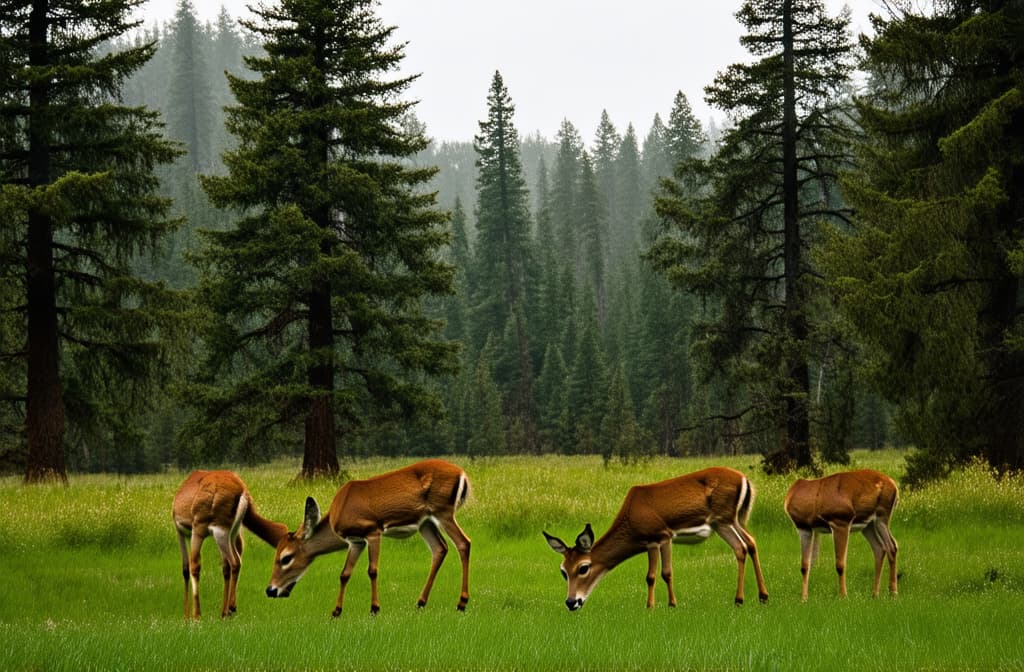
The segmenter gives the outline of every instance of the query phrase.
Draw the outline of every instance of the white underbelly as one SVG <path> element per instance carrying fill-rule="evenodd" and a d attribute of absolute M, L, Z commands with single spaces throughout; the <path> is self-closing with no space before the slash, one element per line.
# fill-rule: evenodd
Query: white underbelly
<path fill-rule="evenodd" d="M 673 531 L 672 543 L 677 544 L 695 544 L 703 542 L 711 535 L 712 529 L 710 525 L 705 524 L 703 525 Z"/>

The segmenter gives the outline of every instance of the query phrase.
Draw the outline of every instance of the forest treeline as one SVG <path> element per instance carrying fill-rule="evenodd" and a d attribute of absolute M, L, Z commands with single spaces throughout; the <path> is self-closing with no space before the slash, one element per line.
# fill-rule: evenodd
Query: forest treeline
<path fill-rule="evenodd" d="M 190 0 L 163 26 L 142 26 L 129 20 L 138 0 L 102 0 L 89 5 L 2 0 L 0 4 L 0 257 L 0 464 L 32 481 L 65 477 L 66 470 L 141 471 L 302 455 L 305 476 L 337 472 L 339 455 L 596 453 L 625 462 L 653 455 L 761 453 L 766 469 L 784 471 L 846 461 L 849 448 L 913 444 L 909 478 L 929 479 L 977 455 L 999 470 L 1024 468 L 1024 66 L 1024 9 L 1019 1 L 940 1 L 926 14 L 908 3 L 887 3 L 870 36 L 853 37 L 848 14 L 829 15 L 821 0 L 745 1 L 737 13 L 752 60 L 727 67 L 701 93 L 728 123 L 698 122 L 683 91 L 641 127 L 603 115 L 592 139 L 566 119 L 554 138 L 520 134 L 515 124 L 515 95 L 497 71 L 485 90 L 487 116 L 466 142 L 434 142 L 403 95 L 411 79 L 397 74 L 403 51 L 369 0 L 280 2 L 239 23 L 223 9 L 212 24 L 198 21 Z"/>

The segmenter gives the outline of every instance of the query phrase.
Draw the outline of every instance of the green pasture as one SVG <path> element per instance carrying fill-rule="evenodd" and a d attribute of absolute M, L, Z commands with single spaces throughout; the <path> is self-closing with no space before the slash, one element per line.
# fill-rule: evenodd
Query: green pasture
<path fill-rule="evenodd" d="M 871 600 L 872 562 L 869 546 L 858 536 L 851 540 L 848 570 L 850 599 L 839 601 L 829 539 L 812 573 L 809 603 L 800 603 L 799 541 L 781 507 L 790 478 L 768 477 L 756 470 L 756 458 L 656 459 L 643 464 L 603 466 L 599 457 L 545 457 L 456 459 L 469 473 L 474 493 L 457 518 L 472 539 L 471 598 L 466 613 L 457 613 L 459 561 L 451 551 L 425 610 L 414 607 L 429 565 L 429 551 L 420 539 L 384 540 L 380 564 L 381 614 L 370 616 L 365 556 L 347 591 L 344 615 L 331 619 L 343 555 L 319 558 L 286 601 L 264 597 L 273 551 L 248 532 L 235 618 L 218 618 L 222 586 L 218 553 L 211 538 L 204 547 L 203 618 L 198 624 L 183 621 L 180 558 L 170 516 L 171 497 L 185 474 L 73 476 L 69 487 L 25 487 L 15 478 L 0 479 L 0 536 L 4 540 L 0 602 L 0 670 L 176 669 L 527 670 L 684 670 L 688 669 L 895 670 L 1024 669 L 1024 479 L 993 480 L 982 468 L 968 469 L 945 482 L 917 491 L 904 490 L 891 526 L 900 546 L 900 597 Z M 713 465 L 726 464 L 746 471 L 759 492 L 749 527 L 757 539 L 770 595 L 768 605 L 757 604 L 753 571 L 747 571 L 747 605 L 733 606 L 736 564 L 728 546 L 716 537 L 699 546 L 674 548 L 675 584 L 680 606 L 670 610 L 660 581 L 656 608 L 646 610 L 646 557 L 636 557 L 609 574 L 579 613 L 568 613 L 558 559 L 541 536 L 542 528 L 570 541 L 591 521 L 599 535 L 607 527 L 628 487 Z M 290 485 L 299 465 L 285 462 L 239 470 L 263 515 L 297 527 L 307 493 L 328 506 L 334 484 Z M 880 468 L 900 479 L 902 454 L 857 452 L 854 466 Z M 346 464 L 354 477 L 364 477 L 404 465 L 409 461 L 376 459 Z"/>

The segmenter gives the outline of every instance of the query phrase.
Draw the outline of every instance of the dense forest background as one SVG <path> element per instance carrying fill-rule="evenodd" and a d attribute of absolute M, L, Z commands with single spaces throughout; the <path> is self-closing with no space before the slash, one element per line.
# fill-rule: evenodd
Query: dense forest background
<path fill-rule="evenodd" d="M 949 371 L 924 331 L 968 306 L 954 301 L 935 311 L 910 302 L 912 290 L 928 298 L 955 285 L 971 286 L 970 271 L 931 269 L 931 280 L 920 279 L 926 260 L 964 253 L 962 239 L 953 250 L 927 249 L 914 261 L 885 256 L 880 239 L 858 238 L 855 212 L 890 207 L 873 221 L 911 217 L 895 196 L 878 199 L 880 191 L 935 202 L 958 198 L 965 187 L 924 195 L 895 178 L 908 134 L 896 128 L 894 92 L 916 96 L 912 124 L 934 137 L 969 121 L 938 85 L 914 80 L 915 62 L 886 69 L 886 59 L 903 58 L 881 40 L 856 49 L 846 23 L 795 3 L 818 22 L 802 38 L 819 51 L 796 69 L 793 115 L 756 98 L 760 90 L 776 95 L 770 68 L 778 67 L 779 82 L 793 81 L 794 65 L 769 53 L 761 70 L 732 66 L 703 92 L 680 92 L 646 120 L 612 120 L 605 113 L 594 137 L 586 139 L 568 118 L 554 138 L 518 135 L 513 100 L 498 72 L 486 91 L 489 113 L 475 139 L 428 144 L 401 159 L 411 169 L 438 168 L 418 190 L 435 193 L 448 238 L 438 252 L 453 269 L 452 293 L 425 298 L 426 315 L 441 322 L 445 341 L 457 344 L 458 367 L 446 374 L 411 373 L 438 403 L 435 412 L 340 418 L 337 446 L 340 456 L 550 453 L 600 453 L 607 459 L 634 460 L 650 455 L 759 453 L 779 469 L 809 463 L 780 449 L 794 440 L 818 461 L 843 462 L 849 448 L 928 443 L 927 422 L 942 414 L 979 424 L 982 415 L 931 396 Z M 229 232 L 245 214 L 245 208 L 215 208 L 199 176 L 225 176 L 224 155 L 238 146 L 225 124 L 225 109 L 237 103 L 226 73 L 249 82 L 258 78 L 243 59 L 264 54 L 263 38 L 222 11 L 214 24 L 199 23 L 189 1 L 183 0 L 173 21 L 111 39 L 100 50 L 107 54 L 155 42 L 154 54 L 123 83 L 120 101 L 160 112 L 165 137 L 181 144 L 182 154 L 155 170 L 180 226 L 130 262 L 138 276 L 189 297 L 201 286 L 207 232 Z M 198 336 L 211 321 L 201 308 L 182 310 L 194 335 L 164 356 L 159 380 L 116 433 L 76 428 L 66 437 L 68 466 L 73 469 L 133 472 L 303 454 L 302 426 L 203 431 L 211 410 L 192 411 L 209 343 Z M 0 446 L 4 469 L 23 469 L 23 413 L 16 403 L 4 405 Z M 1019 274 L 1005 273 L 1009 301 L 1002 366 L 1019 366 Z M 757 56 L 776 25 L 745 6 L 748 48 Z M 695 120 L 687 96 L 705 95 L 728 114 L 724 127 Z M 1011 36 L 1020 29 L 1020 5 L 997 3 L 1001 25 L 972 27 Z M 854 60 L 875 57 L 867 82 L 872 95 L 855 99 L 850 83 Z M 871 290 L 880 272 L 853 268 L 854 259 L 891 262 L 897 280 Z M 1019 412 L 1021 378 L 1012 370 L 998 396 L 1010 400 L 1000 413 Z M 972 3 L 948 3 L 947 13 L 934 20 L 946 27 L 979 11 Z M 409 137 L 430 135 L 409 109 L 399 119 Z M 791 168 L 798 181 L 779 189 L 761 187 Z M 1020 433 L 1007 443 L 1004 464 L 1020 461 Z M 935 440 L 937 461 L 946 464 L 963 455 Z M 999 243 L 1009 250 L 1021 240 L 1019 218 Z M 1019 52 L 1000 77 L 1019 86 Z M 762 139 L 779 137 L 778 164 L 756 160 L 773 153 Z M 966 378 L 993 382 L 976 364 L 964 364 Z M 912 24 L 893 21 L 891 47 Z M 1020 119 L 1020 101 L 1006 103 L 1008 119 Z M 967 96 L 976 110 L 994 89 Z M 875 353 L 900 349 L 900 366 Z M 925 113 L 922 102 L 942 99 L 941 109 Z M 916 231 L 919 246 L 936 232 Z M 1020 173 L 1020 155 L 1005 160 Z M 1011 269 L 1013 257 L 1003 253 L 1002 267 Z M 870 314 L 885 325 L 864 325 Z"/>

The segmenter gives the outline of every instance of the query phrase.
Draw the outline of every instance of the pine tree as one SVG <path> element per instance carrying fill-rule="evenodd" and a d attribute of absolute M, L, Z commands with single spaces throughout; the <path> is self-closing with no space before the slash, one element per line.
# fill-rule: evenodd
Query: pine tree
<path fill-rule="evenodd" d="M 1024 9 L 1020 2 L 939 1 L 930 16 L 907 10 L 874 21 L 875 37 L 865 42 L 871 90 L 857 101 L 857 117 L 865 135 L 857 150 L 858 168 L 844 179 L 844 192 L 857 213 L 850 228 L 837 227 L 824 258 L 845 313 L 867 348 L 868 371 L 876 388 L 893 405 L 900 430 L 919 450 L 910 461 L 909 477 L 915 481 L 937 476 L 978 454 L 996 469 L 1024 469 L 1024 314 L 1021 310 L 1024 240 L 1024 76 Z"/>
<path fill-rule="evenodd" d="M 168 219 L 169 201 L 157 196 L 156 166 L 173 161 L 178 149 L 161 137 L 157 113 L 117 103 L 122 83 L 154 54 L 152 42 L 101 55 L 100 48 L 137 26 L 128 19 L 141 3 L 131 0 L 98 0 L 89 4 L 18 0 L 2 0 L 0 8 L 0 200 L 3 315 L 4 327 L 16 325 L 22 341 L 9 351 L 13 339 L 4 337 L 2 381 L 22 389 L 1 391 L 23 413 L 27 444 L 26 482 L 66 478 L 66 445 L 72 443 L 120 451 L 122 445 L 138 445 L 140 429 L 132 423 L 169 363 L 165 357 L 178 321 L 176 302 L 160 285 L 144 282 L 131 271 L 134 256 L 145 251 L 180 222 Z"/>
<path fill-rule="evenodd" d="M 556 138 L 559 146 L 552 177 L 550 214 L 558 252 L 562 259 L 570 263 L 574 272 L 580 271 L 578 197 L 578 185 L 583 147 L 582 139 L 577 129 L 567 120 L 563 120 Z"/>
<path fill-rule="evenodd" d="M 703 326 L 702 340 L 713 362 L 743 362 L 744 384 L 757 391 L 737 414 L 747 417 L 748 431 L 763 438 L 762 446 L 775 446 L 775 432 L 784 431 L 784 447 L 765 457 L 770 468 L 810 467 L 809 359 L 815 355 L 813 276 L 817 275 L 806 252 L 821 218 L 845 216 L 821 197 L 844 156 L 834 110 L 852 67 L 848 12 L 837 18 L 827 17 L 821 0 L 785 0 L 781 3 L 747 0 L 736 15 L 748 31 L 740 40 L 760 61 L 729 66 L 706 90 L 708 102 L 732 113 L 737 123 L 726 132 L 717 155 L 706 161 L 691 160 L 678 166 L 675 182 L 665 182 L 656 206 L 662 218 L 680 230 L 680 235 L 665 236 L 652 248 L 651 257 L 676 285 L 715 300 L 714 319 Z"/>
<path fill-rule="evenodd" d="M 605 272 L 606 245 L 605 236 L 606 211 L 604 209 L 604 199 L 598 188 L 592 162 L 588 153 L 584 151 L 581 156 L 578 193 L 579 243 L 580 244 L 584 281 L 595 299 L 596 303 L 598 325 L 603 329 L 607 320 L 607 294 Z"/>
<path fill-rule="evenodd" d="M 480 133 L 473 144 L 477 153 L 477 236 L 475 250 L 477 271 L 474 277 L 474 318 L 478 348 L 492 334 L 499 337 L 504 333 L 505 323 L 514 307 L 522 303 L 526 294 L 526 275 L 530 252 L 528 196 L 519 156 L 519 138 L 513 123 L 514 106 L 500 74 L 496 71 L 488 95 L 488 119 L 479 123 Z"/>
<path fill-rule="evenodd" d="M 496 338 L 495 364 L 497 371 L 497 382 L 506 395 L 509 415 L 514 418 L 528 444 L 534 442 L 536 421 L 533 397 L 533 372 L 526 312 L 528 271 L 532 264 L 528 196 L 519 155 L 519 137 L 513 123 L 514 106 L 500 74 L 496 71 L 488 95 L 488 119 L 480 123 L 480 132 L 474 143 L 478 158 L 477 240 L 475 248 L 474 319 L 478 342 L 486 338 Z"/>
<path fill-rule="evenodd" d="M 573 428 L 574 451 L 582 453 L 598 453 L 601 421 L 604 415 L 607 390 L 606 360 L 601 349 L 593 295 L 585 290 L 582 304 L 578 339 L 568 382 L 567 405 Z"/>
<path fill-rule="evenodd" d="M 167 130 L 168 136 L 183 143 L 187 152 L 187 163 L 193 174 L 208 170 L 212 163 L 211 145 L 213 134 L 214 112 L 211 106 L 213 98 L 206 69 L 208 38 L 198 21 L 191 0 L 179 0 L 174 18 L 170 27 L 170 41 L 172 73 L 168 88 L 167 116 L 168 122 Z"/>
<path fill-rule="evenodd" d="M 688 100 L 680 90 L 675 97 L 666 130 L 666 143 L 671 163 L 673 166 L 699 155 L 707 141 L 699 122 L 695 118 Z"/>
<path fill-rule="evenodd" d="M 611 265 L 618 265 L 626 258 L 637 258 L 636 247 L 639 241 L 640 221 L 645 211 L 650 209 L 650 197 L 645 197 L 642 185 L 640 152 L 634 127 L 630 123 L 624 134 L 617 155 L 615 166 L 615 184 L 616 204 L 614 218 L 610 219 L 610 227 L 609 241 Z"/>
<path fill-rule="evenodd" d="M 228 78 L 239 105 L 228 109 L 228 128 L 237 138 L 238 148 L 224 154 L 227 176 L 203 176 L 203 186 L 216 206 L 236 209 L 242 216 L 233 229 L 207 233 L 208 246 L 197 258 L 202 271 L 201 296 L 216 318 L 208 340 L 210 358 L 204 369 L 228 386 L 197 385 L 192 394 L 199 406 L 198 428 L 235 447 L 276 438 L 288 440 L 300 422 L 304 427 L 302 476 L 337 473 L 339 433 L 371 419 L 439 412 L 439 404 L 422 379 L 454 370 L 455 346 L 437 339 L 442 324 L 423 315 L 422 300 L 451 292 L 454 270 L 440 259 L 447 215 L 434 207 L 434 195 L 423 189 L 435 169 L 413 167 L 406 159 L 428 146 L 423 135 L 405 133 L 402 125 L 413 103 L 399 101 L 413 77 L 387 78 L 403 59 L 403 46 L 389 44 L 394 29 L 381 24 L 371 0 L 283 0 L 279 6 L 255 8 L 256 21 L 242 23 L 264 40 L 266 55 L 245 60 L 258 79 Z"/>

